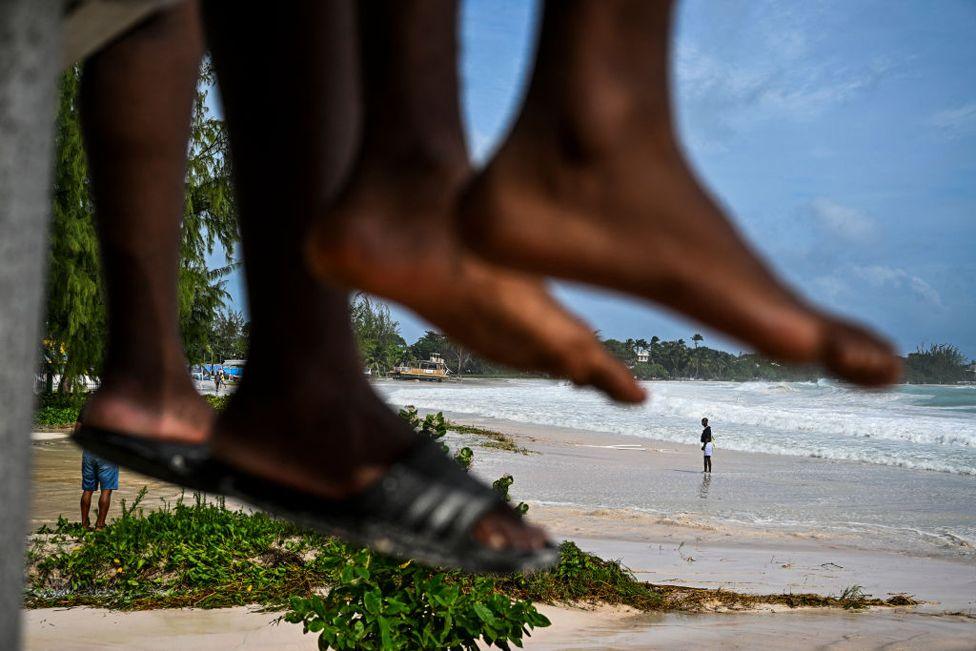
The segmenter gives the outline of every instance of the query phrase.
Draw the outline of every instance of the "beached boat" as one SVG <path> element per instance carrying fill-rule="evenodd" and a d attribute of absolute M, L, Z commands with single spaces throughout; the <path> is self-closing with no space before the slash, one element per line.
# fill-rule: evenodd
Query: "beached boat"
<path fill-rule="evenodd" d="M 442 357 L 438 353 L 433 353 L 428 360 L 417 363 L 403 363 L 393 368 L 391 374 L 392 379 L 409 379 L 442 382 L 450 373 Z"/>

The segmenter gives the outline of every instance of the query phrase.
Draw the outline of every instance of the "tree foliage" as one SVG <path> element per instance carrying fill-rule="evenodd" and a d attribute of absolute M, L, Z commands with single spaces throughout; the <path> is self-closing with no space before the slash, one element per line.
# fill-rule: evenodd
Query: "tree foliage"
<path fill-rule="evenodd" d="M 193 109 L 190 140 L 188 146 L 184 211 L 181 231 L 179 285 L 180 326 L 184 347 L 191 364 L 206 361 L 212 333 L 229 297 L 225 287 L 225 277 L 238 265 L 233 259 L 234 248 L 239 239 L 231 175 L 228 137 L 222 121 L 211 115 L 207 105 L 208 95 L 215 81 L 215 74 L 208 59 L 203 66 Z M 207 259 L 219 246 L 224 251 L 225 265 L 213 269 L 208 267 Z"/>
<path fill-rule="evenodd" d="M 949 344 L 932 344 L 926 351 L 920 345 L 916 351 L 908 355 L 905 362 L 906 380 L 911 383 L 950 384 L 965 380 L 976 380 L 974 376 L 966 370 L 966 358 L 956 346 Z"/>
<path fill-rule="evenodd" d="M 68 70 L 61 78 L 59 88 L 60 93 L 55 135 L 56 148 L 46 311 L 46 330 L 42 346 L 42 369 L 48 379 L 48 390 L 55 374 L 61 374 L 61 388 L 70 390 L 79 376 L 92 374 L 102 361 L 106 326 L 100 275 L 99 253 L 94 223 L 91 217 L 93 208 L 88 189 L 88 173 L 76 100 L 80 83 L 80 70 L 76 67 Z"/>
<path fill-rule="evenodd" d="M 662 379 L 683 379 L 730 380 L 734 381 L 757 380 L 788 381 L 815 380 L 822 376 L 822 371 L 814 367 L 783 365 L 754 354 L 743 354 L 737 355 L 703 346 L 704 337 L 696 332 L 691 338 L 692 346 L 688 346 L 684 339 L 663 340 L 654 335 L 649 341 L 642 339 L 629 339 L 622 341 L 611 339 L 603 340 L 605 347 L 616 357 L 628 365 L 639 380 Z M 637 363 L 637 351 L 642 349 L 648 352 L 648 362 Z"/>
<path fill-rule="evenodd" d="M 816 366 L 782 364 L 753 353 L 735 354 L 703 346 L 704 338 L 699 332 L 690 337 L 691 347 L 683 339 L 663 340 L 659 337 L 619 340 L 611 338 L 602 339 L 602 343 L 611 354 L 629 367 L 639 380 L 696 379 L 734 381 L 814 381 L 824 376 L 824 370 Z M 371 318 L 383 324 L 382 328 L 357 326 L 357 337 L 363 350 L 384 349 L 376 332 L 383 332 L 382 338 L 397 341 L 396 354 L 404 359 L 416 361 L 427 360 L 434 353 L 439 353 L 455 374 L 512 374 L 512 372 L 472 355 L 466 350 L 456 345 L 444 334 L 428 330 L 410 346 L 405 345 L 387 311 L 382 318 L 370 312 L 371 304 L 367 301 L 353 309 L 354 323 L 372 323 Z M 906 381 L 913 383 L 951 383 L 976 380 L 976 374 L 966 368 L 966 359 L 959 349 L 949 344 L 938 344 L 909 354 L 906 360 Z M 638 362 L 638 351 L 647 351 L 648 362 Z M 389 366 L 374 366 L 381 371 Z"/>
<path fill-rule="evenodd" d="M 106 344 L 106 324 L 104 294 L 86 158 L 83 147 L 77 100 L 81 77 L 80 67 L 70 68 L 61 78 L 59 108 L 56 123 L 56 149 L 48 279 L 42 370 L 49 379 L 60 374 L 62 390 L 71 390 L 81 375 L 98 376 Z M 234 266 L 231 258 L 238 236 L 227 151 L 227 137 L 221 121 L 211 116 L 205 102 L 214 77 L 208 62 L 204 67 L 193 109 L 191 138 L 188 147 L 185 208 L 182 225 L 178 293 L 181 334 L 191 363 L 204 361 L 215 321 L 223 311 L 227 297 L 223 279 Z M 220 246 L 225 252 L 227 264 L 212 270 L 206 262 Z"/>
<path fill-rule="evenodd" d="M 244 359 L 247 354 L 249 331 L 249 324 L 242 313 L 234 310 L 228 310 L 218 314 L 213 322 L 209 340 L 209 359 L 218 363 L 228 359 Z"/>
<path fill-rule="evenodd" d="M 375 373 L 384 374 L 403 359 L 407 347 L 406 343 L 399 333 L 399 323 L 393 319 L 389 308 L 385 305 L 376 303 L 365 294 L 359 293 L 352 298 L 351 315 L 354 334 L 365 367 Z"/>

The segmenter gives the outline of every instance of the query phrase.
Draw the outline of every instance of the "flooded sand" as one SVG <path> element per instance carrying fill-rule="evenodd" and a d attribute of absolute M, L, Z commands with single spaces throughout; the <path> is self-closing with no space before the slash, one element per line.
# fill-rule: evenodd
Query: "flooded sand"
<path fill-rule="evenodd" d="M 65 434 L 39 432 L 32 435 L 32 484 L 30 526 L 32 531 L 42 525 L 55 523 L 61 515 L 72 521 L 80 521 L 79 501 L 81 494 L 81 451 Z M 119 489 L 114 492 L 108 520 L 115 519 L 121 512 L 122 499 L 131 505 L 141 489 L 145 486 L 148 490 L 141 504 L 146 507 L 154 508 L 160 505 L 162 500 L 175 501 L 184 491 L 179 487 L 120 468 Z M 92 505 L 92 521 L 95 517 L 97 496 Z"/>

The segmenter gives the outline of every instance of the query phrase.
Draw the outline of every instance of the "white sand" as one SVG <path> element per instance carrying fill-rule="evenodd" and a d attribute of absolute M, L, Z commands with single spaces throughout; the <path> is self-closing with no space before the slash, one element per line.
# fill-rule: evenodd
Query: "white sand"
<path fill-rule="evenodd" d="M 32 432 L 31 437 L 32 441 L 42 441 L 63 439 L 68 437 L 68 434 L 63 432 Z"/>
<path fill-rule="evenodd" d="M 857 613 L 815 611 L 690 615 L 648 615 L 621 608 L 604 607 L 592 610 L 541 607 L 554 625 L 534 632 L 524 645 L 529 649 L 569 650 L 576 649 L 769 649 L 804 648 L 857 649 L 973 649 L 973 620 L 949 616 L 927 617 L 898 611 Z M 25 612 L 26 649 L 33 651 L 63 651 L 107 649 L 170 651 L 213 651 L 226 649 L 269 650 L 316 649 L 316 636 L 303 634 L 299 625 L 275 622 L 277 615 L 240 607 L 215 610 L 167 610 L 123 613 L 84 608 L 67 609 L 42 609 Z"/>

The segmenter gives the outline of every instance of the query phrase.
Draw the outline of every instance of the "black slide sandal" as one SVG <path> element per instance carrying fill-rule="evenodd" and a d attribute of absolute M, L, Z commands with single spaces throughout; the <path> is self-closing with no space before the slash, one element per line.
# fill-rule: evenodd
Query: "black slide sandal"
<path fill-rule="evenodd" d="M 343 500 L 330 501 L 224 465 L 217 473 L 224 478 L 219 492 L 247 502 L 260 509 L 330 535 L 336 535 L 385 553 L 439 567 L 455 567 L 474 572 L 508 572 L 546 569 L 558 562 L 558 552 L 552 544 L 536 551 L 491 550 L 472 538 L 472 528 L 489 511 L 502 510 L 521 518 L 494 490 L 472 477 L 444 453 L 439 444 L 424 439 L 393 465 L 378 482 L 361 493 Z"/>
<path fill-rule="evenodd" d="M 220 477 L 213 472 L 213 463 L 208 444 L 188 444 L 146 439 L 114 431 L 82 424 L 70 435 L 76 444 L 97 456 L 144 475 L 196 491 L 215 494 L 219 492 Z"/>

